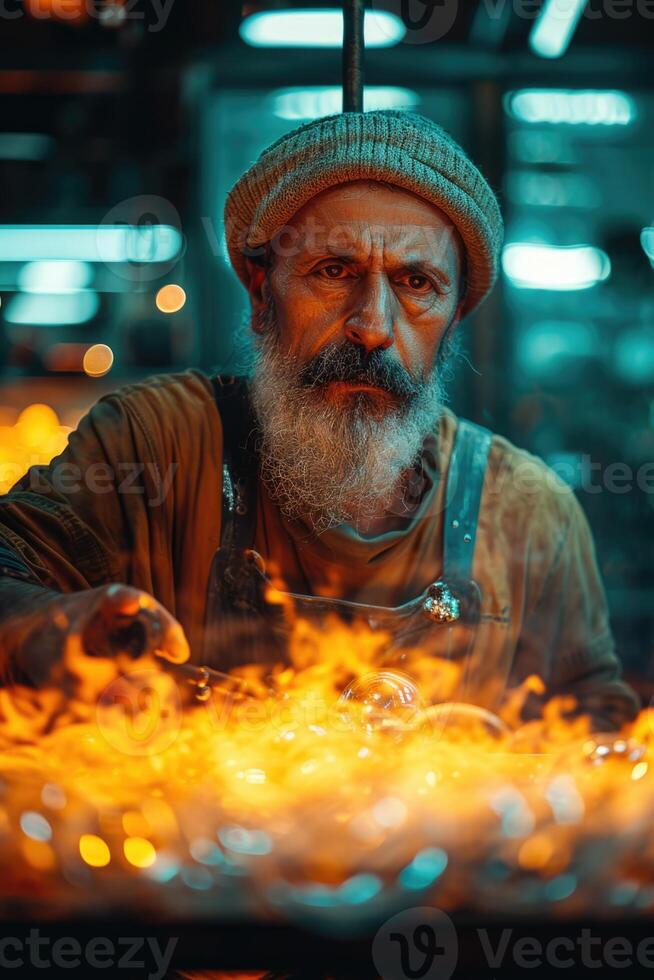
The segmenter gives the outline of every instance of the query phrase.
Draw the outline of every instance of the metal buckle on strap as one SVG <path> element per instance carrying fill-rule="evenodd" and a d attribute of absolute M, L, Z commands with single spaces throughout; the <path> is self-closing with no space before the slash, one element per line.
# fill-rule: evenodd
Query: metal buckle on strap
<path fill-rule="evenodd" d="M 423 612 L 427 618 L 438 624 L 446 624 L 456 622 L 461 617 L 461 602 L 446 582 L 439 580 L 431 585 L 423 602 Z"/>

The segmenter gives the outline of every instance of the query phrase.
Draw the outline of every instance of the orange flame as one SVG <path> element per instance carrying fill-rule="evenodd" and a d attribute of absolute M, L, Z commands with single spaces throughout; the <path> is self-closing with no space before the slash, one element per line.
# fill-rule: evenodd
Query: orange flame
<path fill-rule="evenodd" d="M 153 660 L 87 658 L 74 636 L 49 689 L 38 691 L 20 687 L 0 689 L 0 853 L 6 902 L 31 910 L 42 901 L 70 911 L 113 907 L 194 913 L 236 908 L 276 914 L 345 916 L 435 901 L 441 908 L 539 909 L 547 905 L 563 915 L 615 907 L 652 913 L 654 869 L 652 727 L 654 711 L 644 710 L 630 729 L 613 736 L 591 736 L 588 718 L 568 718 L 569 700 L 550 701 L 542 719 L 520 726 L 520 712 L 529 693 L 543 694 L 542 680 L 533 676 L 507 698 L 499 717 L 457 702 L 461 679 L 459 665 L 412 650 L 402 662 L 403 680 L 377 676 L 388 638 L 361 625 L 346 626 L 335 618 L 323 628 L 285 611 L 292 630 L 290 665 L 276 665 L 270 673 L 255 663 L 233 671 L 257 697 L 248 699 L 215 691 L 204 704 L 192 701 L 192 688 Z M 19 476 L 24 463 L 43 462 L 62 448 L 66 433 L 47 406 L 31 406 L 13 426 L 0 428 L 0 461 L 15 460 Z M 283 583 L 275 581 L 277 601 L 284 605 Z"/>
<path fill-rule="evenodd" d="M 6 785 L 0 851 L 8 890 L 15 901 L 55 895 L 70 905 L 94 879 L 93 902 L 184 903 L 192 910 L 201 896 L 216 901 L 247 881 L 250 904 L 259 911 L 333 910 L 384 901 L 415 903 L 416 893 L 431 896 L 444 908 L 551 902 L 573 914 L 628 881 L 634 895 L 645 894 L 654 866 L 654 840 L 649 829 L 654 790 L 651 767 L 652 712 L 644 710 L 630 731 L 608 738 L 589 735 L 588 719 L 566 720 L 567 701 L 550 703 L 543 719 L 515 731 L 520 702 L 541 683 L 532 677 L 509 701 L 501 720 L 469 705 L 429 704 L 431 694 L 456 691 L 453 665 L 430 662 L 431 693 L 424 659 L 417 650 L 402 669 L 418 680 L 425 702 L 384 708 L 395 725 L 371 725 L 364 694 L 380 648 L 380 636 L 360 626 L 352 630 L 334 620 L 326 631 L 300 619 L 294 624 L 291 666 L 276 666 L 268 678 L 258 664 L 235 671 L 260 693 L 257 699 L 239 700 L 216 691 L 206 704 L 192 703 L 189 689 L 157 663 L 87 658 L 72 638 L 57 683 L 69 686 L 67 697 L 57 687 L 37 692 L 18 687 L 0 691 L 0 763 Z M 364 701 L 343 702 L 340 691 L 353 676 L 363 681 Z"/>
<path fill-rule="evenodd" d="M 42 404 L 33 404 L 23 410 L 13 424 L 0 425 L 0 493 L 5 494 L 19 480 L 31 465 L 45 465 L 65 448 L 70 428 L 61 425 L 57 414 L 50 406 Z"/>

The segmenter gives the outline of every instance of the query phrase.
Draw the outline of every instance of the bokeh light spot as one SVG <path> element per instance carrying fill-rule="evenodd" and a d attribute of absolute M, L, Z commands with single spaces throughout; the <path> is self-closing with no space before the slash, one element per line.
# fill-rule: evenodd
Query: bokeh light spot
<path fill-rule="evenodd" d="M 156 861 L 156 851 L 151 842 L 144 838 L 140 837 L 128 837 L 124 843 L 124 853 L 128 862 L 138 868 L 148 868 Z"/>
<path fill-rule="evenodd" d="M 96 835 L 90 834 L 85 834 L 81 836 L 79 844 L 80 855 L 85 863 L 92 867 L 103 867 L 109 864 L 111 858 L 109 848 L 105 841 Z"/>
<path fill-rule="evenodd" d="M 185 305 L 186 299 L 186 294 L 183 288 L 176 284 L 167 284 L 159 289 L 155 298 L 155 302 L 158 309 L 162 312 L 168 314 L 172 314 L 178 312 Z"/>
<path fill-rule="evenodd" d="M 102 377 L 110 371 L 114 361 L 114 354 L 110 347 L 104 344 L 95 344 L 88 348 L 83 357 L 83 371 L 90 377 Z"/>
<path fill-rule="evenodd" d="M 36 841 L 49 841 L 52 836 L 52 830 L 48 821 L 39 813 L 32 811 L 25 811 L 20 818 L 20 826 L 26 836 Z"/>

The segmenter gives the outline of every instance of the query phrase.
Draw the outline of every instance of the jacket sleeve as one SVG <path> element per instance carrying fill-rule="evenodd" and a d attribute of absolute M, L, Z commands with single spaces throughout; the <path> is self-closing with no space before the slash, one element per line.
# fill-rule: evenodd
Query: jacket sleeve
<path fill-rule="evenodd" d="M 114 581 L 129 581 L 132 575 L 133 550 L 144 525 L 162 519 L 150 502 L 158 499 L 156 491 L 157 472 L 147 438 L 126 401 L 117 395 L 110 395 L 98 402 L 70 436 L 66 449 L 47 466 L 33 466 L 7 495 L 0 497 L 0 556 L 4 574 L 13 574 L 58 591 L 75 591 Z"/>
<path fill-rule="evenodd" d="M 607 602 L 598 567 L 592 535 L 587 520 L 577 499 L 570 492 L 566 499 L 567 522 L 557 535 L 552 531 L 552 559 L 532 608 L 527 610 L 516 654 L 515 665 L 517 674 L 523 679 L 528 673 L 538 673 L 546 683 L 546 699 L 560 695 L 573 695 L 577 703 L 577 711 L 591 716 L 595 730 L 614 730 L 635 717 L 639 708 L 638 698 L 621 677 L 621 669 L 610 627 Z"/>

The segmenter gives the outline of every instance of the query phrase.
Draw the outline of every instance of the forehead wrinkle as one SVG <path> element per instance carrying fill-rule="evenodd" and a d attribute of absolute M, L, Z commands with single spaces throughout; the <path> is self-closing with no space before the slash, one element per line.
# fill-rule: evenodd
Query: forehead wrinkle
<path fill-rule="evenodd" d="M 316 234 L 316 227 L 311 225 L 300 228 L 297 244 L 300 248 L 314 253 L 339 254 L 347 253 L 355 255 L 359 252 L 368 253 L 373 246 L 382 249 L 405 248 L 424 249 L 428 252 L 432 252 L 435 246 L 443 250 L 443 246 L 454 242 L 456 231 L 453 225 L 442 226 L 418 223 L 407 223 L 379 224 L 368 221 L 349 220 L 345 222 L 334 221 L 330 225 L 326 223 Z"/>

